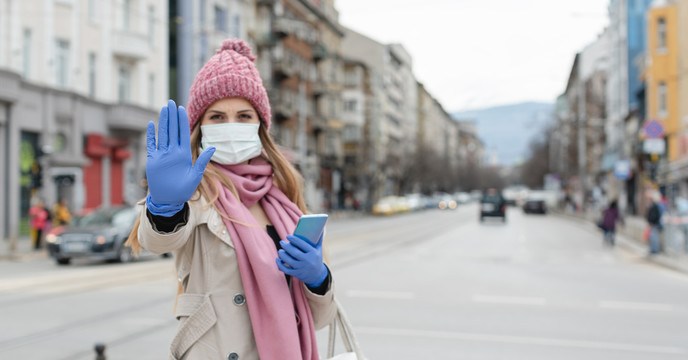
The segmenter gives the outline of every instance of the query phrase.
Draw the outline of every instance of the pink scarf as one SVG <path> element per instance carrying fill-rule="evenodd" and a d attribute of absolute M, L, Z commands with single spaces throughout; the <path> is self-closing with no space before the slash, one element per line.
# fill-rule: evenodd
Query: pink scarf
<path fill-rule="evenodd" d="M 272 174 L 273 170 L 271 165 L 261 158 L 256 158 L 246 165 L 214 165 L 223 173 L 229 177 L 237 189 L 241 202 L 237 200 L 230 190 L 218 183 L 219 192 L 218 209 L 230 218 L 241 223 L 223 219 L 234 244 L 239 268 L 258 351 L 260 359 L 284 359 L 315 360 L 319 359 L 312 316 L 301 281 L 291 277 L 291 292 L 285 280 L 285 275 L 276 266 L 277 252 L 273 241 L 266 231 L 257 224 L 248 207 L 259 202 L 281 239 L 286 239 L 286 234 L 292 234 L 302 212 L 277 186 L 273 186 Z M 254 228 L 240 223 L 256 225 Z"/>

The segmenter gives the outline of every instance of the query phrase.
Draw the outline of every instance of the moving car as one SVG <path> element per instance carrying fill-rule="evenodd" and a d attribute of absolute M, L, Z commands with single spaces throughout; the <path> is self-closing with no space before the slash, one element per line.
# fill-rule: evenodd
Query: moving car
<path fill-rule="evenodd" d="M 544 191 L 531 191 L 528 197 L 525 201 L 523 205 L 523 211 L 528 214 L 533 213 L 546 214 L 547 212 L 548 202 L 554 201 L 556 204 L 556 194 Z"/>
<path fill-rule="evenodd" d="M 444 210 L 450 209 L 453 210 L 457 208 L 457 203 L 453 197 L 450 194 L 446 193 L 439 193 L 434 197 L 436 197 L 438 206 L 439 209 Z"/>
<path fill-rule="evenodd" d="M 480 221 L 483 222 L 485 217 L 501 217 L 503 222 L 506 222 L 506 202 L 500 193 L 492 191 L 488 191 L 482 198 L 480 202 Z"/>
<path fill-rule="evenodd" d="M 543 199 L 527 199 L 523 205 L 523 209 L 524 213 L 533 213 L 546 214 L 547 210 L 545 202 Z"/>
<path fill-rule="evenodd" d="M 47 248 L 51 257 L 60 265 L 68 265 L 73 258 L 96 258 L 119 261 L 124 263 L 132 260 L 133 256 L 130 248 L 124 245 L 141 209 L 140 205 L 123 207 L 107 208 L 94 211 L 80 217 L 76 217 L 71 225 L 50 233 L 46 237 Z"/>

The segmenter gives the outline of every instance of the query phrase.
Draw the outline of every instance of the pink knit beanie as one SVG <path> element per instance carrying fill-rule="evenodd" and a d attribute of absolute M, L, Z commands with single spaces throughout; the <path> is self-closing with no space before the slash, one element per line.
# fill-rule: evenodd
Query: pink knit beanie
<path fill-rule="evenodd" d="M 187 111 L 191 130 L 198 123 L 205 110 L 214 102 L 221 99 L 233 97 L 240 97 L 246 99 L 253 105 L 267 130 L 269 130 L 271 122 L 271 111 L 268 97 L 260 76 L 254 64 L 256 58 L 251 52 L 251 48 L 243 41 L 239 39 L 225 39 L 223 43 L 221 49 L 216 52 L 203 67 L 196 76 L 190 90 Z"/>

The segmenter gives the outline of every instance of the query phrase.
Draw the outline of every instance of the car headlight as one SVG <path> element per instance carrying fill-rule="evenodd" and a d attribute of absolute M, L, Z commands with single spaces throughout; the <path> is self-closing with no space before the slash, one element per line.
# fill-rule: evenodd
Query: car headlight
<path fill-rule="evenodd" d="M 61 242 L 61 237 L 57 235 L 53 234 L 50 234 L 46 235 L 46 241 L 49 243 L 56 244 L 60 244 Z"/>
<path fill-rule="evenodd" d="M 106 237 L 102 235 L 98 235 L 100 236 L 97 236 L 95 241 L 96 243 L 97 244 L 102 245 L 106 243 L 107 241 Z"/>

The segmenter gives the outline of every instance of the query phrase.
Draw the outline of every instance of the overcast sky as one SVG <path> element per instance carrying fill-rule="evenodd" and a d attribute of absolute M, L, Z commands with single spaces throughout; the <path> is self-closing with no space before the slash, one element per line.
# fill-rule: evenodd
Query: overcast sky
<path fill-rule="evenodd" d="M 444 107 L 449 112 L 527 101 L 539 101 L 552 102 L 564 89 L 575 54 L 597 37 L 608 23 L 607 8 L 609 0 L 340 0 L 335 5 L 340 13 L 340 23 L 381 43 L 401 43 L 413 57 L 413 69 L 417 78 Z"/>

